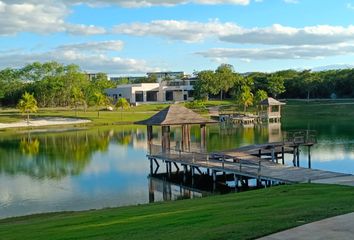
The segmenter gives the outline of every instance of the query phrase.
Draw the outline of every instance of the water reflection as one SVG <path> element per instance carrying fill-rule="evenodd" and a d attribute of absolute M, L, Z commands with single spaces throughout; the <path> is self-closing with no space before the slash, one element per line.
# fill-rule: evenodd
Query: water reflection
<path fill-rule="evenodd" d="M 149 163 L 146 158 L 147 151 L 146 128 L 137 126 L 122 126 L 112 127 L 105 127 L 57 132 L 38 132 L 11 134 L 4 132 L 0 134 L 0 218 L 43 212 L 70 210 L 78 210 L 147 203 L 154 193 L 154 201 L 194 197 L 210 194 L 214 189 L 203 188 L 203 184 L 208 183 L 207 179 L 195 180 L 193 186 L 189 184 L 183 185 L 179 176 L 169 179 L 157 177 L 147 178 L 150 172 Z M 354 165 L 354 142 L 352 130 L 344 131 L 340 124 L 333 123 L 328 127 L 309 125 L 296 125 L 286 122 L 282 125 L 257 126 L 225 129 L 218 126 L 211 126 L 207 128 L 207 151 L 213 151 L 230 149 L 245 145 L 277 141 L 281 139 L 282 129 L 313 129 L 319 132 L 318 143 L 312 150 L 312 167 L 327 170 L 353 173 Z M 200 129 L 197 125 L 191 129 L 191 142 L 192 149 L 200 148 Z M 177 146 L 181 138 L 181 132 L 179 128 L 171 128 L 171 146 Z M 153 137 L 155 144 L 161 144 L 160 128 L 154 128 Z M 307 159 L 307 148 L 301 150 L 301 159 Z M 353 129 L 354 122 L 349 124 L 344 129 Z M 152 185 L 154 190 L 149 192 Z M 291 164 L 290 158 L 287 164 Z"/>

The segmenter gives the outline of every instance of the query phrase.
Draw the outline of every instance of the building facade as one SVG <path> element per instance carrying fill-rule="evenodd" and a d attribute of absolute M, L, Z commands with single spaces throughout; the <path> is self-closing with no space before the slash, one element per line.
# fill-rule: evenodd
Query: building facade
<path fill-rule="evenodd" d="M 166 81 L 162 81 L 158 83 L 148 83 L 132 84 L 120 85 L 115 88 L 107 89 L 106 94 L 110 97 L 116 102 L 119 98 L 124 98 L 128 100 L 131 104 L 136 105 L 147 103 L 177 102 L 184 101 L 189 101 L 193 100 L 195 78 L 181 79 L 176 78 L 171 80 Z"/>

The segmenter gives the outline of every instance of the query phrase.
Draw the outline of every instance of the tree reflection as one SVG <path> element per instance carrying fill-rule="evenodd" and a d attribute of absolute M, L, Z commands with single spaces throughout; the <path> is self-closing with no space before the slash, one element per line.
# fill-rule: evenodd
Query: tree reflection
<path fill-rule="evenodd" d="M 111 137 L 108 131 L 92 130 L 82 131 L 56 133 L 26 135 L 26 137 L 20 136 L 11 137 L 0 141 L 0 172 L 4 172 L 8 174 L 15 175 L 21 173 L 36 178 L 44 179 L 48 178 L 53 179 L 60 179 L 69 175 L 78 175 L 82 172 L 92 159 L 92 155 L 96 152 L 107 152 Z"/>
<path fill-rule="evenodd" d="M 36 138 L 31 139 L 33 138 L 27 137 L 29 138 L 22 138 L 20 141 L 19 148 L 21 153 L 24 154 L 32 155 L 36 155 L 39 153 L 39 149 L 40 141 Z"/>

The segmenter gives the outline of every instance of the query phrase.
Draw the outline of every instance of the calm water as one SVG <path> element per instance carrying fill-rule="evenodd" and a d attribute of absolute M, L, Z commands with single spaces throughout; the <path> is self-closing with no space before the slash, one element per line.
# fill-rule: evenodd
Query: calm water
<path fill-rule="evenodd" d="M 170 184 L 157 178 L 148 178 L 150 169 L 146 156 L 147 151 L 145 127 L 131 126 L 119 126 L 90 129 L 66 129 L 31 132 L 25 132 L 14 134 L 0 133 L 0 218 L 46 212 L 69 210 L 79 210 L 147 203 L 152 200 L 149 188 L 155 188 L 153 199 L 157 201 L 190 197 L 200 197 L 208 194 L 206 190 L 181 189 L 178 184 Z M 337 171 L 347 173 L 354 173 L 354 122 L 340 123 L 333 122 L 319 123 L 309 121 L 302 124 L 283 123 L 281 131 L 280 126 L 248 128 L 242 128 L 225 130 L 216 125 L 207 129 L 207 145 L 208 151 L 213 151 L 233 148 L 249 144 L 281 140 L 282 131 L 298 129 L 314 129 L 318 131 L 318 143 L 312 150 L 312 168 Z M 197 148 L 200 141 L 199 128 L 192 128 L 192 146 Z M 172 142 L 178 141 L 180 137 L 180 129 L 173 129 Z M 302 149 L 301 154 L 302 164 L 306 165 L 307 154 L 306 149 Z M 154 131 L 154 137 L 158 140 L 158 127 Z M 291 163 L 289 155 L 287 163 Z M 166 197 L 166 188 L 169 193 Z"/>

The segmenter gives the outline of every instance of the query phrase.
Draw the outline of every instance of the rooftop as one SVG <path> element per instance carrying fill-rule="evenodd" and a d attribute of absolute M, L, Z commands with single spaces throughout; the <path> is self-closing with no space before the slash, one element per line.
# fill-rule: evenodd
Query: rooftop
<path fill-rule="evenodd" d="M 281 105 L 285 105 L 286 104 L 279 101 L 276 100 L 276 99 L 269 97 L 268 98 L 261 101 L 260 104 L 260 105 L 271 106 Z"/>
<path fill-rule="evenodd" d="M 212 120 L 205 118 L 191 110 L 181 105 L 175 104 L 173 104 L 154 115 L 150 118 L 142 121 L 136 122 L 136 124 L 147 125 L 167 126 L 172 125 L 195 124 L 208 124 L 217 123 L 217 121 Z"/>

